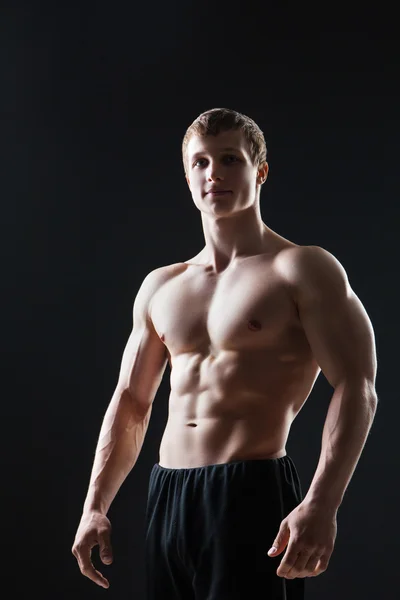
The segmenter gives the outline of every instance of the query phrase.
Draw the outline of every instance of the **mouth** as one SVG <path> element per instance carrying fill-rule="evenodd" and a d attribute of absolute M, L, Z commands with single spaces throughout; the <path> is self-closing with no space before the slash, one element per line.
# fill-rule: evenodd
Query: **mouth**
<path fill-rule="evenodd" d="M 219 190 L 217 191 L 213 191 L 207 192 L 210 194 L 214 196 L 219 195 L 225 195 L 231 193 L 231 191 Z"/>

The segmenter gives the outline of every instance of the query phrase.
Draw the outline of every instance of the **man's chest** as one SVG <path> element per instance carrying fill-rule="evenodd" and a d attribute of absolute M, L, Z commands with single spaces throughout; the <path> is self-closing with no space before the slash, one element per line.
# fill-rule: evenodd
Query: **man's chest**
<path fill-rule="evenodd" d="M 238 268 L 217 279 L 197 269 L 190 268 L 176 275 L 163 285 L 153 298 L 151 306 L 151 317 L 156 331 L 173 356 L 185 352 L 236 351 L 284 345 L 294 326 L 298 328 L 298 319 L 295 304 L 282 279 L 269 269 L 259 265 L 252 268 Z"/>

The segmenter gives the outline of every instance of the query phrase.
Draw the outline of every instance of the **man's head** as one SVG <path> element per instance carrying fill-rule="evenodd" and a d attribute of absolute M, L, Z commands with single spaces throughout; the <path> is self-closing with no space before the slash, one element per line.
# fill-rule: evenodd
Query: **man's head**
<path fill-rule="evenodd" d="M 267 151 L 263 133 L 254 121 L 245 115 L 229 109 L 220 108 L 210 110 L 202 114 L 189 126 L 184 137 L 182 145 L 182 155 L 186 179 L 190 188 L 196 206 L 201 210 L 201 205 L 211 197 L 207 193 L 213 186 L 232 191 L 227 197 L 218 196 L 220 203 L 236 197 L 237 201 L 237 207 L 243 209 L 253 204 L 259 197 L 261 186 L 268 174 L 268 165 L 266 161 Z"/>

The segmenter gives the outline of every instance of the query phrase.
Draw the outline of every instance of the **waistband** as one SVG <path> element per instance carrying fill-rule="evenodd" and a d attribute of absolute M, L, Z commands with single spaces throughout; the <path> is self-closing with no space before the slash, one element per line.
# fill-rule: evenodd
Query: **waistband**
<path fill-rule="evenodd" d="M 223 463 L 216 463 L 195 467 L 173 468 L 163 466 L 159 463 L 155 463 L 153 468 L 166 472 L 178 472 L 182 473 L 197 472 L 204 470 L 210 470 L 221 469 L 232 467 L 239 465 L 244 465 L 255 466 L 268 464 L 272 465 L 278 463 L 292 461 L 288 454 L 278 458 L 252 459 L 247 459 L 231 461 Z"/>

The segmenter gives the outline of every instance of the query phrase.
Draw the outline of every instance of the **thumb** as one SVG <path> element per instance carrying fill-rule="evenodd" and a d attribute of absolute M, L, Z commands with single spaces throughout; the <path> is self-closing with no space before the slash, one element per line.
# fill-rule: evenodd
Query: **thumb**
<path fill-rule="evenodd" d="M 290 536 L 290 531 L 286 521 L 282 521 L 278 534 L 274 541 L 272 546 L 268 552 L 268 555 L 274 557 L 278 555 L 283 551 L 287 544 L 289 540 Z"/>
<path fill-rule="evenodd" d="M 103 563 L 105 564 L 109 564 L 113 561 L 113 557 L 111 545 L 109 536 L 106 534 L 102 535 L 99 540 L 100 553 L 100 557 Z"/>

